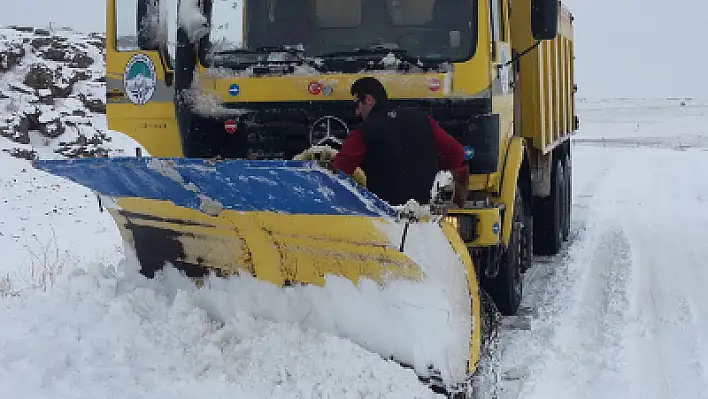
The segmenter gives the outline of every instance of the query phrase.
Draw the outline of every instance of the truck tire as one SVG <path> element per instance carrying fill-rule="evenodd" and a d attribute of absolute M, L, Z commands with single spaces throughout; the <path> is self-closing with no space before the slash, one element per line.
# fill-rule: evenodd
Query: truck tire
<path fill-rule="evenodd" d="M 534 252 L 539 255 L 554 255 L 559 252 L 563 241 L 563 216 L 565 213 L 564 204 L 566 201 L 563 193 L 564 179 L 564 174 L 561 160 L 557 160 L 551 174 L 551 192 L 549 197 L 534 197 L 534 220 L 533 224 L 534 232 Z"/>
<path fill-rule="evenodd" d="M 481 311 L 480 318 L 481 329 L 480 356 L 478 366 L 476 372 L 470 377 L 470 385 L 466 393 L 460 393 L 456 395 L 451 395 L 451 399 L 496 399 L 499 395 L 499 385 L 502 380 L 501 369 L 501 352 L 500 348 L 501 332 L 501 315 L 495 305 L 494 301 L 484 289 L 480 290 Z"/>
<path fill-rule="evenodd" d="M 509 246 L 503 252 L 499 258 L 499 272 L 494 278 L 487 278 L 483 276 L 483 285 L 493 299 L 499 311 L 504 315 L 515 315 L 521 303 L 523 291 L 523 266 L 525 246 L 530 244 L 526 238 L 525 210 L 520 190 L 517 186 L 512 219 L 512 225 Z"/>

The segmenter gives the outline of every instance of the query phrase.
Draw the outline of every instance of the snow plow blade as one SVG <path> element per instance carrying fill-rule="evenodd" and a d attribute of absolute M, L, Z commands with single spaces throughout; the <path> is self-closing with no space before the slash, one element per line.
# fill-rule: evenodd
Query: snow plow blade
<path fill-rule="evenodd" d="M 479 355 L 480 327 L 473 316 L 478 317 L 480 304 L 473 266 L 464 244 L 454 229 L 445 223 L 400 219 L 393 207 L 374 196 L 345 175 L 332 173 L 308 161 L 264 161 L 145 158 L 95 158 L 70 160 L 41 160 L 33 162 L 36 168 L 67 178 L 98 193 L 102 208 L 110 212 L 127 244 L 131 246 L 141 264 L 143 274 L 151 278 L 168 263 L 193 277 L 199 277 L 211 272 L 222 277 L 246 276 L 257 283 L 293 290 L 293 296 L 302 289 L 315 290 L 319 294 L 303 294 L 298 298 L 311 301 L 310 327 L 319 328 L 350 339 L 373 352 L 411 366 L 421 378 L 436 378 L 448 388 L 464 382 L 476 368 Z"/>
<path fill-rule="evenodd" d="M 353 189 L 353 184 L 344 176 L 335 177 L 305 161 L 218 161 L 187 159 L 127 158 L 60 161 L 37 161 L 35 167 L 70 179 L 95 191 L 101 196 L 102 204 L 111 214 L 121 229 L 122 236 L 134 249 L 146 274 L 151 275 L 167 262 L 191 275 L 202 273 L 205 268 L 227 276 L 245 269 L 258 277 L 280 285 L 314 277 L 296 275 L 308 272 L 297 265 L 308 260 L 341 265 L 343 273 L 357 269 L 343 263 L 336 253 L 321 258 L 329 248 L 338 247 L 341 254 L 356 254 L 369 260 L 368 277 L 378 277 L 377 258 L 387 253 L 391 272 L 413 277 L 418 273 L 415 266 L 400 253 L 380 248 L 384 243 L 381 236 L 362 226 L 368 220 L 357 216 L 373 217 L 394 216 L 394 209 L 366 192 Z"/>

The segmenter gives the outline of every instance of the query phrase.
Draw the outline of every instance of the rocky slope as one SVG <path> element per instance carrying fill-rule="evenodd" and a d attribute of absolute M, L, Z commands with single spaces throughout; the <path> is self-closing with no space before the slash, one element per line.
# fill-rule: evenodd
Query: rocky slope
<path fill-rule="evenodd" d="M 0 28 L 0 136 L 7 138 L 0 146 L 5 151 L 22 158 L 107 156 L 121 149 L 111 145 L 114 133 L 107 131 L 105 117 L 105 35 L 101 33 L 84 34 L 68 30 L 50 30 L 13 26 Z"/>

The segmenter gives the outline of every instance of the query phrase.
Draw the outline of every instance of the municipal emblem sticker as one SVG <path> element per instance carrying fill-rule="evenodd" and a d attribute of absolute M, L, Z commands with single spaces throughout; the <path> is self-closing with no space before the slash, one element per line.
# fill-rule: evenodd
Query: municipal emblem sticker
<path fill-rule="evenodd" d="M 156 88 L 157 80 L 155 66 L 151 59 L 147 56 L 143 54 L 135 54 L 130 60 L 126 66 L 124 73 L 124 84 L 127 96 L 132 103 L 142 106 L 152 99 Z"/>

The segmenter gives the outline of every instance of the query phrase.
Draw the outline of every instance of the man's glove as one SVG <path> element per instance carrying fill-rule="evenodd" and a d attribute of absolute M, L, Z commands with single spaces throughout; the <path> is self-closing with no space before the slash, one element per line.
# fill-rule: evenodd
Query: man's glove
<path fill-rule="evenodd" d="M 295 160 L 314 160 L 321 166 L 329 168 L 325 165 L 331 165 L 332 160 L 338 151 L 328 146 L 316 146 L 307 149 L 294 157 Z"/>
<path fill-rule="evenodd" d="M 335 173 L 336 169 L 332 162 L 338 151 L 328 146 L 316 146 L 307 149 L 293 158 L 296 160 L 311 160 L 316 161 L 319 166 L 331 171 Z M 366 177 L 363 171 L 358 167 L 354 172 L 352 178 L 360 185 L 366 187 Z"/>

